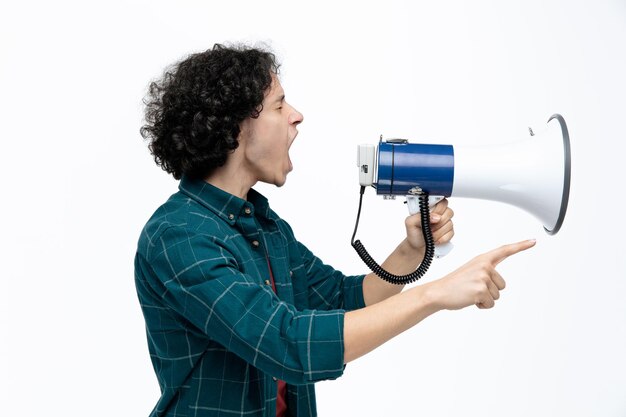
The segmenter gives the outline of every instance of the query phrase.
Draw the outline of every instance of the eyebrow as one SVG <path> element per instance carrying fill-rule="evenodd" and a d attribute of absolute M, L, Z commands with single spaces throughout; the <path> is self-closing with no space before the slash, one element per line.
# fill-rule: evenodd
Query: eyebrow
<path fill-rule="evenodd" d="M 282 94 L 282 95 L 278 97 L 278 98 L 274 100 L 274 103 L 278 103 L 283 101 L 285 98 L 285 94 Z"/>

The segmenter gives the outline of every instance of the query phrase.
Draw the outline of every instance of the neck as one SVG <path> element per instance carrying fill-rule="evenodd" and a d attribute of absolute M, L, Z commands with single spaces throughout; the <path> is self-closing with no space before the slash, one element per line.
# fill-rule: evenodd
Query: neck
<path fill-rule="evenodd" d="M 224 166 L 218 168 L 212 173 L 204 179 L 208 183 L 220 189 L 245 200 L 249 191 L 256 182 L 253 178 L 246 174 L 247 170 L 243 169 L 240 163 L 234 158 L 229 158 Z"/>

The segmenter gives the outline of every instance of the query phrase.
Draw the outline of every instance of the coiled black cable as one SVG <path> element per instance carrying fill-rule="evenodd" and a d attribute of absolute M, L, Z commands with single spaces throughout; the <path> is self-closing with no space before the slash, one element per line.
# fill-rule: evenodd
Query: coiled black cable
<path fill-rule="evenodd" d="M 359 222 L 365 186 L 361 186 L 358 212 L 354 232 L 352 236 L 351 244 L 364 262 L 374 273 L 384 280 L 393 284 L 402 285 L 414 282 L 421 278 L 428 270 L 434 256 L 435 246 L 430 227 L 430 213 L 428 201 L 428 193 L 422 192 L 419 196 L 419 202 L 421 218 L 421 225 L 425 243 L 425 253 L 424 258 L 416 270 L 409 274 L 405 275 L 395 275 L 385 270 L 373 259 L 359 240 L 354 241 Z"/>

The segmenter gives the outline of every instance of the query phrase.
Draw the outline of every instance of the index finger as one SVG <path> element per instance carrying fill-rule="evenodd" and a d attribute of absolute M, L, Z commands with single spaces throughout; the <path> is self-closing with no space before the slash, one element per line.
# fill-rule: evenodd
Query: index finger
<path fill-rule="evenodd" d="M 435 205 L 431 211 L 431 213 L 443 214 L 448 206 L 448 200 L 444 197 Z"/>
<path fill-rule="evenodd" d="M 487 253 L 486 255 L 495 266 L 510 256 L 533 247 L 536 243 L 536 239 L 531 239 L 529 240 L 521 241 L 516 243 L 504 245 Z"/>

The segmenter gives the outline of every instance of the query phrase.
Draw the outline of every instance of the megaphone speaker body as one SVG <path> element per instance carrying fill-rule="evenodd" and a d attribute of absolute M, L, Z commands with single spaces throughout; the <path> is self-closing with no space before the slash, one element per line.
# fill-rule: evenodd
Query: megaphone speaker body
<path fill-rule="evenodd" d="M 556 234 L 562 225 L 568 205 L 571 173 L 571 154 L 568 130 L 563 117 L 555 113 L 543 128 L 531 133 L 531 137 L 520 141 L 499 145 L 471 146 L 466 147 L 446 145 L 412 144 L 405 141 L 393 140 L 379 143 L 375 161 L 367 162 L 368 158 L 374 159 L 373 147 L 359 149 L 360 184 L 374 186 L 380 195 L 405 195 L 413 193 L 417 190 L 426 192 L 431 195 L 476 198 L 503 202 L 519 207 L 536 217 L 543 225 L 547 233 Z"/>

